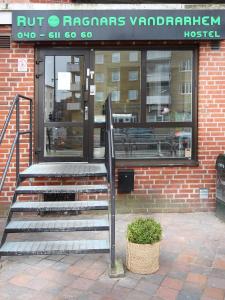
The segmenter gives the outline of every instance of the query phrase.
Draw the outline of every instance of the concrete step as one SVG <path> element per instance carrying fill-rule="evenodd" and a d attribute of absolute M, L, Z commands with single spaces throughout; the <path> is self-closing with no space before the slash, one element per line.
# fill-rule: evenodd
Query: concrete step
<path fill-rule="evenodd" d="M 50 185 L 48 186 L 20 186 L 16 188 L 16 193 L 19 194 L 43 194 L 60 193 L 64 194 L 69 193 L 105 193 L 109 190 L 107 185 L 59 185 L 53 186 L 55 185 Z"/>
<path fill-rule="evenodd" d="M 27 232 L 56 232 L 83 231 L 98 231 L 109 230 L 109 224 L 108 219 L 88 219 L 84 220 L 57 220 L 25 221 L 11 221 L 6 227 L 6 232 L 8 233 Z"/>
<path fill-rule="evenodd" d="M 74 253 L 78 254 L 93 253 L 109 253 L 109 244 L 107 240 L 73 240 L 71 241 L 37 241 L 15 242 L 6 242 L 0 249 L 0 256 L 26 255 L 56 255 Z"/>
<path fill-rule="evenodd" d="M 34 211 L 43 212 L 70 212 L 74 211 L 101 210 L 107 210 L 108 208 L 108 201 L 106 200 L 97 201 L 99 200 L 95 201 L 61 201 L 63 202 L 56 201 L 46 202 L 48 201 L 42 202 L 17 202 L 12 205 L 11 210 L 13 212 L 30 212 Z"/>
<path fill-rule="evenodd" d="M 85 163 L 67 162 L 60 163 L 62 162 L 54 163 L 43 163 L 35 164 L 27 168 L 27 169 L 20 173 L 20 177 L 24 179 L 26 178 L 45 177 L 78 177 L 95 176 L 100 177 L 105 176 L 107 175 L 107 171 L 105 165 L 106 164 L 100 163 L 96 164 L 92 163 Z"/>

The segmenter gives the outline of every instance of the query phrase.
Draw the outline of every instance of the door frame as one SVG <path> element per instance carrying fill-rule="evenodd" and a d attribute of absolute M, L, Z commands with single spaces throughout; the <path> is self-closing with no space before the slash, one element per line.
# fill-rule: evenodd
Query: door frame
<path fill-rule="evenodd" d="M 92 121 L 92 105 L 90 105 L 90 95 L 89 91 L 90 83 L 90 79 L 87 73 L 87 69 L 90 68 L 90 50 L 82 48 L 49 48 L 37 48 L 36 57 L 36 91 L 35 128 L 35 148 L 36 160 L 39 162 L 69 162 L 73 161 L 76 162 L 82 161 L 83 162 L 87 162 L 91 160 L 91 127 L 90 125 Z M 84 81 L 86 85 L 86 78 L 88 81 L 88 90 L 84 91 L 85 102 L 85 106 L 88 106 L 88 121 L 85 117 L 85 112 L 83 115 L 83 157 L 61 156 L 56 156 L 48 157 L 44 156 L 44 147 L 45 142 L 44 137 L 44 124 L 48 122 L 44 122 L 44 103 L 45 97 L 44 93 L 45 75 L 45 56 L 67 56 L 71 55 L 84 56 L 84 69 L 85 75 Z M 70 126 L 69 122 L 54 122 L 55 125 L 65 125 Z"/>

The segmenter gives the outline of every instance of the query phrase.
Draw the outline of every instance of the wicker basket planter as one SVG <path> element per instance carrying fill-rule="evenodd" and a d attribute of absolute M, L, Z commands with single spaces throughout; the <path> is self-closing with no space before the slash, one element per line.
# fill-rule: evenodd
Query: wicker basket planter
<path fill-rule="evenodd" d="M 162 229 L 161 224 L 152 218 L 146 217 L 141 217 L 128 224 L 127 231 L 127 250 L 126 261 L 127 269 L 134 273 L 145 274 L 150 274 L 156 272 L 159 268 L 160 243 L 162 236 Z"/>
<path fill-rule="evenodd" d="M 134 273 L 145 274 L 150 274 L 156 272 L 159 268 L 159 262 L 160 246 L 160 242 L 157 242 L 153 244 L 138 244 L 127 241 L 127 253 L 126 257 L 127 261 L 126 260 L 127 269 Z"/>

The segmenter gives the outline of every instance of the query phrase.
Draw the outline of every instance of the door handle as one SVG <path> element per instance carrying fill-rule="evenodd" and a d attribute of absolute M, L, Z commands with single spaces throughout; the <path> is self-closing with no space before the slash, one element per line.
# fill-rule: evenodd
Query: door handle
<path fill-rule="evenodd" d="M 84 116 L 85 121 L 89 120 L 88 119 L 88 106 L 85 105 Z"/>
<path fill-rule="evenodd" d="M 87 76 L 86 79 L 85 90 L 88 91 L 89 89 L 89 80 Z"/>

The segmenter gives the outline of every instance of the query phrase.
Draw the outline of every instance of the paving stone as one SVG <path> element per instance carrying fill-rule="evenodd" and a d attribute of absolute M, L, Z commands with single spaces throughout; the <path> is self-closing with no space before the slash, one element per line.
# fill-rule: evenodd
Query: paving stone
<path fill-rule="evenodd" d="M 66 256 L 63 255 L 50 255 L 46 257 L 47 260 L 60 261 Z"/>
<path fill-rule="evenodd" d="M 84 278 L 81 278 L 80 277 L 76 278 L 69 286 L 73 289 L 76 289 L 85 291 L 89 289 L 91 288 L 89 287 L 92 287 L 95 282 L 95 281 Z"/>
<path fill-rule="evenodd" d="M 198 265 L 207 267 L 211 267 L 213 263 L 213 259 L 211 259 L 207 257 L 202 256 L 198 256 L 194 262 L 194 263 Z"/>
<path fill-rule="evenodd" d="M 172 278 L 170 277 L 166 277 L 163 281 L 161 285 L 164 286 L 168 287 L 169 288 L 177 290 L 181 290 L 183 285 L 183 282 L 181 280 Z"/>
<path fill-rule="evenodd" d="M 214 268 L 212 269 L 211 270 L 210 276 L 211 275 L 213 277 L 217 277 L 223 279 L 225 279 L 225 270 L 223 270 Z"/>
<path fill-rule="evenodd" d="M 34 293 L 27 293 L 23 294 L 23 293 L 16 296 L 16 300 L 32 300 L 34 297 Z"/>
<path fill-rule="evenodd" d="M 138 283 L 135 289 L 146 293 L 146 294 L 151 296 L 155 294 L 156 290 L 160 287 L 158 285 L 150 283 L 147 281 L 143 279 L 141 279 Z"/>
<path fill-rule="evenodd" d="M 105 264 L 98 261 L 99 262 L 94 263 L 91 267 L 86 270 L 87 271 L 82 272 L 80 276 L 88 279 L 97 280 L 106 270 L 108 266 Z"/>
<path fill-rule="evenodd" d="M 101 295 L 94 293 L 86 293 L 82 294 L 76 297 L 76 300 L 102 300 L 102 295 Z M 73 300 L 72 298 L 71 300 Z"/>
<path fill-rule="evenodd" d="M 216 258 L 213 263 L 213 268 L 215 268 L 225 270 L 225 257 L 219 257 L 221 258 Z"/>
<path fill-rule="evenodd" d="M 81 295 L 84 292 L 81 290 L 74 289 L 70 287 L 65 287 L 58 295 L 58 299 L 61 300 L 70 300 L 77 299 L 77 297 Z M 43 300 L 45 300 L 44 298 Z"/>
<path fill-rule="evenodd" d="M 68 268 L 67 272 L 78 276 L 85 272 L 86 272 L 86 270 L 90 268 L 94 263 L 94 259 L 90 259 L 86 258 L 88 259 L 83 259 L 78 261 L 69 268 Z"/>
<path fill-rule="evenodd" d="M 202 266 L 195 264 L 190 264 L 189 268 L 189 272 L 193 273 L 197 273 L 202 275 L 209 276 L 211 273 L 212 268 L 206 266 Z"/>
<path fill-rule="evenodd" d="M 62 272 L 66 271 L 70 266 L 70 264 L 62 263 L 64 262 L 58 261 L 60 262 L 55 262 L 57 263 L 53 264 L 51 268 L 54 270 Z"/>
<path fill-rule="evenodd" d="M 207 276 L 201 274 L 195 273 L 188 273 L 186 280 L 187 281 L 193 283 L 195 283 L 201 286 L 201 285 L 205 285 L 207 281 Z"/>
<path fill-rule="evenodd" d="M 217 250 L 217 254 L 224 255 L 225 255 L 225 247 L 218 247 Z"/>
<path fill-rule="evenodd" d="M 189 282 L 185 282 L 185 280 L 182 288 L 182 290 L 192 291 L 190 292 L 197 293 L 202 293 L 205 287 L 205 286 L 197 284 L 199 283 Z"/>
<path fill-rule="evenodd" d="M 55 300 L 56 296 L 53 294 L 52 294 L 45 292 L 39 292 L 35 294 L 32 299 L 35 300 L 39 300 L 43 299 L 48 300 Z"/>
<path fill-rule="evenodd" d="M 23 273 L 16 275 L 15 277 L 11 278 L 9 282 L 12 284 L 19 286 L 29 287 L 29 283 L 33 278 L 34 280 L 34 277 Z"/>
<path fill-rule="evenodd" d="M 176 260 L 178 263 L 182 264 L 191 263 L 195 260 L 195 256 L 187 255 L 183 255 L 183 253 L 179 255 L 178 256 Z"/>
<path fill-rule="evenodd" d="M 179 290 L 178 296 L 177 294 L 176 300 L 199 300 L 201 299 L 201 295 L 202 295 L 199 291 L 198 293 L 196 292 L 185 290 L 181 290 L 180 292 Z"/>
<path fill-rule="evenodd" d="M 225 290 L 220 289 L 216 288 L 211 288 L 209 287 L 204 290 L 203 297 L 207 297 L 214 300 L 224 300 L 225 292 Z"/>
<path fill-rule="evenodd" d="M 160 285 L 163 280 L 164 280 L 165 276 L 166 275 L 157 274 L 159 273 L 153 273 L 155 274 L 145 275 L 140 278 L 143 279 L 148 282 L 153 284 Z M 139 277 L 138 281 L 140 279 Z"/>
<path fill-rule="evenodd" d="M 34 266 L 29 266 L 25 271 L 27 275 L 35 276 L 42 272 L 43 270 L 41 268 Z"/>
<path fill-rule="evenodd" d="M 208 283 L 207 283 L 209 287 L 219 288 L 221 289 L 225 289 L 225 279 L 220 278 L 216 277 L 209 277 L 208 279 Z"/>
<path fill-rule="evenodd" d="M 109 294 L 110 293 L 112 289 L 112 285 L 106 282 L 96 281 L 94 285 L 93 284 L 89 290 L 91 292 L 103 295 Z"/>
<path fill-rule="evenodd" d="M 67 263 L 71 265 L 72 265 L 78 261 L 83 259 L 86 256 L 81 254 L 79 255 L 69 254 L 71 255 L 67 255 L 63 257 L 60 261 L 62 263 Z"/>
<path fill-rule="evenodd" d="M 137 286 L 138 282 L 138 280 L 127 277 L 123 277 L 125 278 L 121 278 L 116 285 L 119 286 L 117 285 L 128 288 L 132 289 L 130 288 L 135 288 Z"/>
<path fill-rule="evenodd" d="M 178 300 L 185 299 L 196 300 L 201 298 L 203 291 L 203 286 L 199 286 L 198 283 L 184 282 L 182 289 L 183 290 L 180 290 L 177 297 Z"/>
<path fill-rule="evenodd" d="M 41 261 L 41 259 L 42 261 L 44 257 L 42 256 L 27 256 L 25 261 L 24 261 L 24 257 L 23 256 L 19 257 L 19 261 L 18 258 L 18 256 L 13 256 L 9 258 L 12 262 L 13 261 L 17 263 L 19 262 L 23 263 L 25 262 L 28 265 L 35 265 Z"/>
<path fill-rule="evenodd" d="M 131 289 L 116 285 L 111 291 L 112 292 L 108 293 L 108 296 L 111 296 L 112 298 L 119 299 L 123 299 L 130 293 Z"/>
<path fill-rule="evenodd" d="M 34 278 L 36 279 L 31 280 L 29 283 L 30 288 L 34 290 L 39 291 L 45 288 L 47 288 L 48 285 L 51 284 L 51 281 L 43 278 L 37 277 Z"/>
<path fill-rule="evenodd" d="M 171 289 L 167 287 L 161 286 L 157 291 L 156 296 L 160 297 L 161 299 L 168 300 L 175 300 L 177 298 L 178 292 L 177 290 Z"/>
<path fill-rule="evenodd" d="M 171 278 L 179 279 L 183 281 L 185 278 L 186 280 L 187 274 L 187 272 L 183 272 L 175 269 L 175 270 L 173 269 L 172 271 L 168 273 L 168 276 L 173 277 Z"/>
<path fill-rule="evenodd" d="M 146 293 L 139 291 L 133 290 L 123 299 L 119 299 L 122 300 L 148 300 L 152 299 L 152 296 Z"/>
<path fill-rule="evenodd" d="M 12 284 L 8 282 L 7 284 L 0 288 L 0 298 L 1 300 L 1 295 L 6 295 L 8 296 L 10 300 L 16 300 L 19 294 L 20 295 L 29 294 L 33 294 L 33 290 L 30 288 L 25 287 L 21 286 L 17 286 Z"/>
<path fill-rule="evenodd" d="M 40 260 L 37 264 L 36 262 L 35 266 L 43 270 L 55 264 L 57 262 L 53 260 L 42 259 L 44 260 Z"/>

